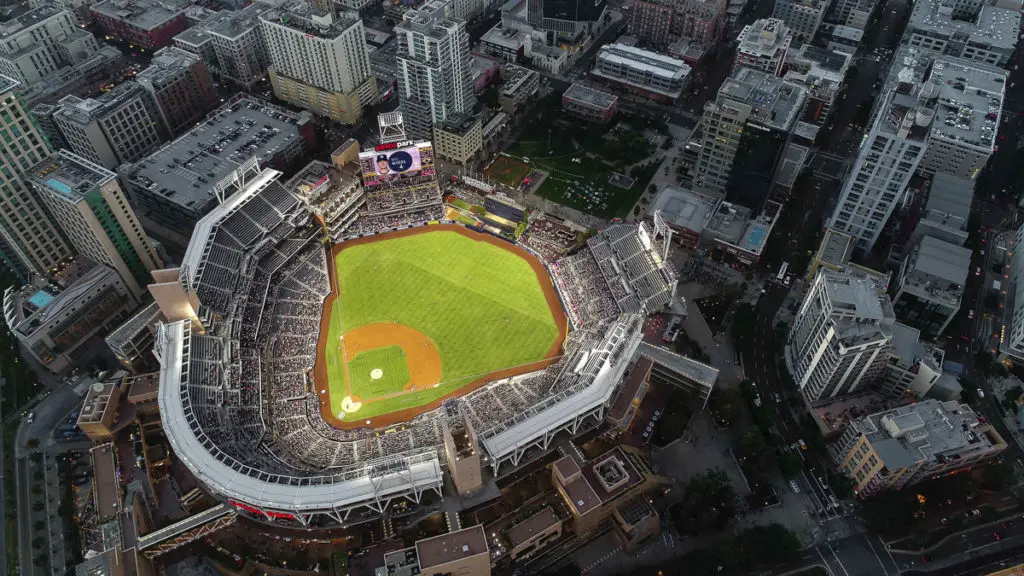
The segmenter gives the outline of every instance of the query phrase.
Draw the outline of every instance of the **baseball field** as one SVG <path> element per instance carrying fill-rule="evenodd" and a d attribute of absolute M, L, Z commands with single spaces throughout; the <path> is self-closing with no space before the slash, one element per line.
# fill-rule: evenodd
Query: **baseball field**
<path fill-rule="evenodd" d="M 325 303 L 315 375 L 324 417 L 335 426 L 383 425 L 404 420 L 438 405 L 446 397 L 463 394 L 488 381 L 538 369 L 558 359 L 567 324 L 547 273 L 539 262 L 523 250 L 498 239 L 454 225 L 437 225 L 350 241 L 333 248 L 333 293 Z"/>

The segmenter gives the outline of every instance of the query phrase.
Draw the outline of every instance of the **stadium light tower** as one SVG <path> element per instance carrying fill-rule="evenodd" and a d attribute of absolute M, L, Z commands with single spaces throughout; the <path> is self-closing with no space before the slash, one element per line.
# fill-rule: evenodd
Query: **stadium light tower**
<path fill-rule="evenodd" d="M 404 123 L 401 111 L 395 111 L 383 113 L 378 115 L 378 122 L 380 133 L 380 140 L 382 144 L 406 140 L 406 135 Z"/>

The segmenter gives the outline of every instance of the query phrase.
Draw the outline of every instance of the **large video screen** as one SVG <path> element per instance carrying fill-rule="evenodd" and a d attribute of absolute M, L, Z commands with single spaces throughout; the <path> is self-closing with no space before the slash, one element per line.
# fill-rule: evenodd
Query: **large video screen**
<path fill-rule="evenodd" d="M 359 157 L 364 186 L 373 186 L 400 179 L 423 175 L 428 176 L 434 175 L 434 163 L 432 147 L 430 143 L 421 143 L 402 147 L 395 147 L 390 149 L 386 146 L 379 146 L 373 151 L 367 151 L 361 152 Z"/>

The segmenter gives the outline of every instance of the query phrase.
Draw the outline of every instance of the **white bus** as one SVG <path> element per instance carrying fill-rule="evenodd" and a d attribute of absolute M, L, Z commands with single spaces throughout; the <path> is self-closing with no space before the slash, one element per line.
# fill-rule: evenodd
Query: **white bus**
<path fill-rule="evenodd" d="M 777 276 L 777 280 L 781 282 L 783 281 L 786 275 L 788 268 L 788 262 L 784 262 L 780 268 Z"/>

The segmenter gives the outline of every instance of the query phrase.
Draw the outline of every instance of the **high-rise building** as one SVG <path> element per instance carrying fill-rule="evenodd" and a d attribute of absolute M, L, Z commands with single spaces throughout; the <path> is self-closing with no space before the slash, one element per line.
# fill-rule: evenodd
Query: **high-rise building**
<path fill-rule="evenodd" d="M 852 27 L 860 30 L 864 30 L 866 23 L 880 0 L 836 0 L 829 15 L 829 21 L 840 25 Z"/>
<path fill-rule="evenodd" d="M 839 51 L 824 49 L 811 44 L 805 44 L 789 57 L 784 79 L 805 86 L 808 91 L 807 102 L 794 130 L 796 134 L 810 141 L 815 139 L 819 130 L 824 126 L 832 111 L 840 93 L 852 60 L 852 55 Z"/>
<path fill-rule="evenodd" d="M 924 236 L 919 244 L 903 259 L 896 282 L 896 291 L 893 301 L 895 313 L 901 322 L 918 329 L 926 336 L 936 338 L 942 333 L 959 310 L 966 280 L 969 274 L 972 250 L 928 236 Z"/>
<path fill-rule="evenodd" d="M 146 291 L 146 287 L 150 281 L 150 271 L 161 268 L 163 263 L 141 226 L 117 180 L 117 175 L 101 166 L 67 151 L 63 150 L 33 167 L 30 173 L 30 182 L 47 206 L 54 219 L 68 237 L 69 241 L 79 253 L 98 263 L 107 265 L 118 273 L 131 295 L 138 301 Z"/>
<path fill-rule="evenodd" d="M 406 11 L 402 21 L 395 28 L 398 44 L 398 88 L 407 134 L 414 139 L 427 140 L 433 138 L 433 125 L 441 125 L 470 112 L 475 104 L 471 81 L 471 59 L 469 49 L 469 40 L 464 21 L 448 18 L 445 13 L 445 3 L 435 0 L 426 4 L 419 9 Z"/>
<path fill-rule="evenodd" d="M 771 190 L 775 172 L 806 99 L 806 88 L 765 72 L 743 67 L 723 83 L 714 102 L 708 103 L 700 120 L 702 139 L 699 155 L 693 170 L 693 188 L 724 194 L 727 200 L 758 211 Z M 733 166 L 736 159 L 742 159 L 743 170 L 734 170 Z"/>
<path fill-rule="evenodd" d="M 868 251 L 873 247 L 896 205 L 902 203 L 907 185 L 924 156 L 935 113 L 935 108 L 941 89 L 937 84 L 949 79 L 924 78 L 915 71 L 914 63 L 897 59 L 893 62 L 897 81 L 876 107 L 868 132 L 862 143 L 852 170 L 847 176 L 837 205 L 831 219 L 830 226 L 836 230 L 848 233 L 857 238 L 857 248 Z"/>
<path fill-rule="evenodd" d="M 915 3 L 904 33 L 905 43 L 912 47 L 932 52 L 937 55 L 945 55 L 996 66 L 1005 66 L 1014 53 L 1020 30 L 1021 19 L 1020 6 L 1002 6 L 998 1 L 946 2 L 939 0 L 923 0 Z"/>
<path fill-rule="evenodd" d="M 30 272 L 45 274 L 62 260 L 71 255 L 72 251 L 62 234 L 54 225 L 43 205 L 22 177 L 30 174 L 30 168 L 49 156 L 50 152 L 44 136 L 16 92 L 19 84 L 11 78 L 0 76 L 0 241 L 0 260 L 27 281 Z"/>
<path fill-rule="evenodd" d="M 785 350 L 785 359 L 798 388 L 809 402 L 825 401 L 849 394 L 874 381 L 882 371 L 890 345 L 895 318 L 890 301 L 873 278 L 822 268 L 811 285 L 796 315 Z"/>
<path fill-rule="evenodd" d="M 354 124 L 360 120 L 363 107 L 373 104 L 377 99 L 376 77 L 372 74 L 362 21 L 353 13 L 340 13 L 336 16 L 298 1 L 286 9 L 268 11 L 260 15 L 262 31 L 268 48 L 271 66 L 268 70 L 277 98 L 347 124 Z"/>
<path fill-rule="evenodd" d="M 122 163 L 135 161 L 150 153 L 161 144 L 163 128 L 153 102 L 141 87 L 133 82 L 125 82 L 95 99 L 83 99 L 76 96 L 66 96 L 59 101 L 59 109 L 54 112 L 54 121 L 71 150 L 81 157 L 112 170 Z"/>
<path fill-rule="evenodd" d="M 791 31 L 784 21 L 775 18 L 769 18 L 758 20 L 744 27 L 737 37 L 738 44 L 732 69 L 734 73 L 741 68 L 750 68 L 781 76 L 788 51 L 793 39 Z"/>
<path fill-rule="evenodd" d="M 52 4 L 45 4 L 0 24 L 0 72 L 18 81 L 25 86 L 32 85 L 63 67 L 71 64 L 68 51 L 64 47 L 64 43 L 76 39 L 79 31 L 71 14 Z M 93 36 L 87 33 L 81 50 L 92 52 L 99 47 Z"/>
<path fill-rule="evenodd" d="M 932 74 L 940 91 L 936 112 L 941 116 L 942 122 L 934 122 L 927 148 L 919 167 L 920 171 L 929 174 L 946 173 L 973 181 L 987 163 L 995 149 L 1009 72 L 990 65 L 942 55 L 931 58 Z"/>
<path fill-rule="evenodd" d="M 675 12 L 675 8 L 669 3 L 641 0 L 633 3 L 628 32 L 646 44 L 659 47 L 666 45 L 669 41 Z"/>
<path fill-rule="evenodd" d="M 808 43 L 813 39 L 823 19 L 828 3 L 821 0 L 778 0 L 774 5 L 772 17 L 783 21 L 789 27 L 795 41 L 799 44 Z"/>
<path fill-rule="evenodd" d="M 885 490 L 899 490 L 926 480 L 968 469 L 995 458 L 1007 448 L 1006 442 L 992 425 L 979 418 L 969 405 L 953 401 L 946 402 L 930 399 L 918 403 L 872 414 L 851 422 L 832 452 L 837 467 L 853 480 L 857 498 L 866 498 Z"/>
<path fill-rule="evenodd" d="M 689 41 L 705 49 L 714 45 L 720 38 L 725 26 L 727 4 L 726 0 L 683 0 L 676 4 L 676 14 L 671 23 L 671 33 Z"/>
<path fill-rule="evenodd" d="M 177 134 L 186 129 L 190 128 L 205 116 L 218 102 L 208 70 L 200 58 L 184 50 L 171 46 L 159 50 L 155 53 L 150 66 L 137 75 L 136 81 L 151 96 L 165 128 L 170 134 Z"/>
<path fill-rule="evenodd" d="M 208 31 L 220 75 L 241 85 L 248 87 L 266 75 L 271 61 L 259 15 L 270 10 L 269 6 L 256 2 L 239 11 L 217 21 Z"/>

